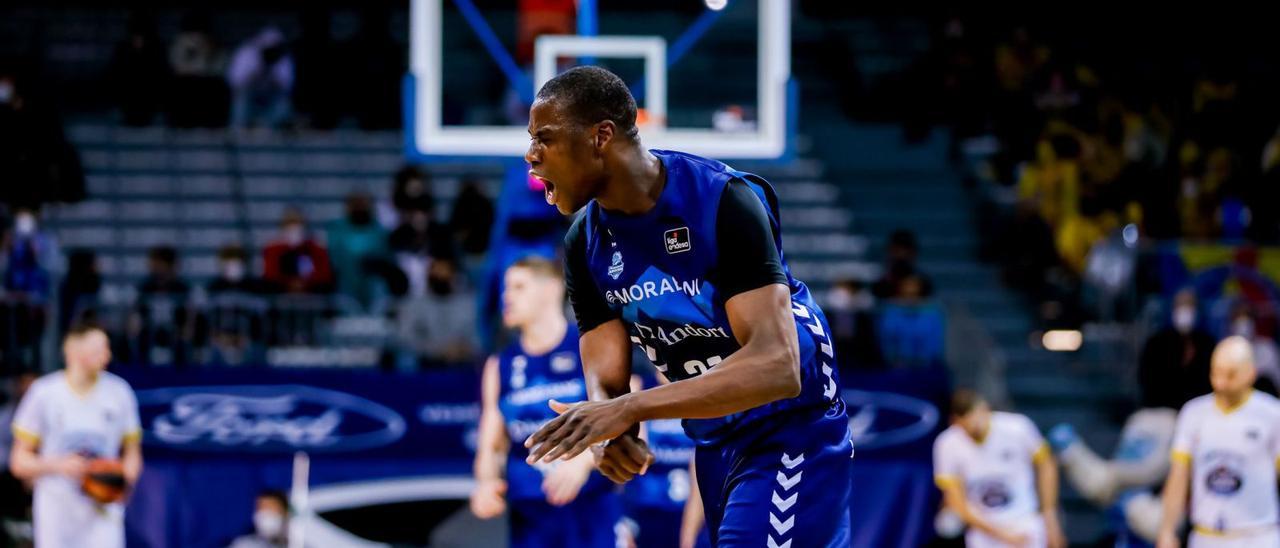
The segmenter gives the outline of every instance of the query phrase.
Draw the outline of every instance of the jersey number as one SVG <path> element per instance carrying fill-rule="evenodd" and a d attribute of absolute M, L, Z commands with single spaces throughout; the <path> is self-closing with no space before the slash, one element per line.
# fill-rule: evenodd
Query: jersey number
<path fill-rule="evenodd" d="M 714 356 L 707 358 L 705 362 L 697 360 L 690 360 L 685 362 L 684 366 L 686 373 L 692 376 L 697 376 L 704 373 L 721 362 L 722 358 L 719 356 Z"/>

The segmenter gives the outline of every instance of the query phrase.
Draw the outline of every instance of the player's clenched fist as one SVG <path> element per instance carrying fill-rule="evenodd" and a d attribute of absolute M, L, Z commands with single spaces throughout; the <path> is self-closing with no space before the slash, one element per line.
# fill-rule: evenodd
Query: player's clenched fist
<path fill-rule="evenodd" d="M 481 519 L 490 519 L 501 515 L 506 509 L 505 495 L 507 490 L 507 483 L 501 479 L 488 479 L 479 481 L 470 498 L 470 508 L 474 515 Z"/>
<path fill-rule="evenodd" d="M 558 458 L 566 460 L 573 458 L 595 444 L 614 439 L 633 427 L 637 422 L 627 412 L 624 398 L 604 401 L 565 404 L 552 399 L 549 404 L 559 415 L 526 440 L 524 445 L 531 450 L 527 462 L 531 464 L 541 461 L 550 462 Z"/>
<path fill-rule="evenodd" d="M 591 446 L 597 469 L 605 476 L 616 483 L 624 483 L 639 475 L 643 475 L 654 461 L 654 455 L 649 449 L 646 442 L 633 433 L 629 432 L 604 443 Z"/>

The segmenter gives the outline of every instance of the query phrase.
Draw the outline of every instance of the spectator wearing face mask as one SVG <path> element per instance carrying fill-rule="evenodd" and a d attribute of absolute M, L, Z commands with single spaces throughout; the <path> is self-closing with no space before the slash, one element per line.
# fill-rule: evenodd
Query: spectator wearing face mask
<path fill-rule="evenodd" d="M 19 208 L 15 214 L 12 229 L 6 237 L 3 273 L 4 290 L 35 303 L 45 302 L 50 297 L 51 285 L 51 273 L 58 268 L 60 260 L 59 248 L 53 236 L 40 228 L 36 210 L 29 208 Z"/>
<path fill-rule="evenodd" d="M 218 274 L 209 284 L 206 289 L 209 296 L 228 293 L 256 294 L 268 292 L 264 281 L 252 275 L 249 269 L 248 260 L 248 254 L 242 246 L 232 244 L 221 247 L 217 253 L 218 267 Z"/>
<path fill-rule="evenodd" d="M 478 355 L 479 342 L 474 328 L 476 315 L 475 294 L 460 279 L 456 263 L 453 259 L 441 257 L 431 260 L 427 275 L 427 292 L 422 296 L 405 299 L 401 304 L 398 316 L 400 340 L 407 349 L 411 350 L 420 363 L 463 362 L 473 359 Z"/>
<path fill-rule="evenodd" d="M 1270 335 L 1260 332 L 1256 319 L 1249 305 L 1243 301 L 1233 307 L 1230 319 L 1228 335 L 1238 335 L 1251 343 L 1255 368 L 1258 376 L 1256 386 L 1266 392 L 1274 395 L 1280 385 L 1280 352 L 1275 341 Z"/>
<path fill-rule="evenodd" d="M 368 307 L 374 300 L 379 278 L 377 265 L 386 260 L 388 253 L 386 232 L 375 222 L 372 198 L 366 193 L 358 192 L 348 195 L 345 205 L 346 217 L 327 226 L 327 235 L 330 257 L 336 277 L 338 293 L 354 298 L 363 306 Z"/>
<path fill-rule="evenodd" d="M 824 310 L 827 314 L 835 346 L 839 350 L 837 357 L 841 371 L 882 366 L 884 362 L 876 336 L 875 320 L 871 312 L 875 304 L 875 298 L 862 283 L 854 280 L 843 280 L 835 283 L 827 295 Z"/>
<path fill-rule="evenodd" d="M 286 496 L 281 491 L 266 491 L 258 495 L 253 516 L 254 533 L 236 538 L 228 548 L 285 548 L 288 544 L 288 504 Z"/>
<path fill-rule="evenodd" d="M 1173 301 L 1170 324 L 1152 335 L 1145 343 L 1140 356 L 1139 373 L 1139 383 L 1143 408 L 1165 407 L 1178 410 L 1190 399 L 1210 392 L 1209 375 L 1209 359 L 1215 344 L 1214 338 L 1205 330 L 1198 325 L 1198 310 L 1196 296 L 1191 289 L 1183 289 L 1176 294 Z"/>
<path fill-rule="evenodd" d="M 308 235 L 305 219 L 299 211 L 291 209 L 284 214 L 281 223 L 281 233 L 263 250 L 264 268 L 264 279 L 269 283 L 280 288 L 287 293 L 324 293 L 332 290 L 333 276 L 327 249 Z"/>

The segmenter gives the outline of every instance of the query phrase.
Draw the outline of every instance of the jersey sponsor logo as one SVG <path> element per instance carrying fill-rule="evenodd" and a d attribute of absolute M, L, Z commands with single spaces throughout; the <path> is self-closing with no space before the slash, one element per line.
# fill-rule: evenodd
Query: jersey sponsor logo
<path fill-rule="evenodd" d="M 619 278 L 623 272 L 624 268 L 624 264 L 622 259 L 622 255 L 620 251 L 615 251 L 612 256 L 611 261 L 611 265 L 608 269 L 609 276 L 615 280 Z"/>
<path fill-rule="evenodd" d="M 574 379 L 560 382 L 536 385 L 531 387 L 513 391 L 507 397 L 508 402 L 514 405 L 527 405 L 545 402 L 552 399 L 575 398 L 581 398 L 584 394 L 584 386 L 582 380 Z"/>
<path fill-rule="evenodd" d="M 675 229 L 669 230 L 664 233 L 664 242 L 667 254 L 674 254 L 686 252 L 691 250 L 691 241 L 688 227 L 681 227 Z"/>
<path fill-rule="evenodd" d="M 655 281 L 651 280 L 631 285 L 625 288 L 614 290 L 605 290 L 606 301 L 610 304 L 620 304 L 624 305 L 674 293 L 682 293 L 691 297 L 701 294 L 700 282 L 697 278 L 690 281 L 682 281 L 673 276 L 668 276 Z"/>
<path fill-rule="evenodd" d="M 573 352 L 561 352 L 553 355 L 550 360 L 551 370 L 556 373 L 567 373 L 576 370 L 577 366 L 577 355 Z"/>
<path fill-rule="evenodd" d="M 377 403 L 348 393 L 299 385 L 246 385 L 165 388 L 141 391 L 137 393 L 141 414 L 151 420 L 144 420 L 145 440 L 178 449 L 225 451 L 280 452 L 301 449 L 316 452 L 336 452 L 362 450 L 391 444 L 402 438 L 406 429 L 405 420 L 395 411 Z"/>
<path fill-rule="evenodd" d="M 1227 466 L 1218 466 L 1209 471 L 1205 478 L 1205 482 L 1206 486 L 1210 491 L 1220 495 L 1231 495 L 1239 491 L 1243 485 L 1243 476 L 1239 471 Z"/>
<path fill-rule="evenodd" d="M 1009 506 L 1012 502 L 1013 497 L 1010 489 L 1002 480 L 996 479 L 983 479 L 974 482 L 971 489 L 972 497 L 978 501 L 984 506 L 991 509 L 999 509 Z"/>
<path fill-rule="evenodd" d="M 707 328 L 690 324 L 686 324 L 672 329 L 665 329 L 661 326 L 648 326 L 638 323 L 633 323 L 638 335 L 643 339 L 660 341 L 669 347 L 691 337 L 712 338 L 730 338 L 724 327 Z"/>
<path fill-rule="evenodd" d="M 653 453 L 657 463 L 667 465 L 687 466 L 695 454 L 695 450 L 692 446 L 675 448 L 669 447 L 655 447 L 651 446 L 650 449 Z"/>

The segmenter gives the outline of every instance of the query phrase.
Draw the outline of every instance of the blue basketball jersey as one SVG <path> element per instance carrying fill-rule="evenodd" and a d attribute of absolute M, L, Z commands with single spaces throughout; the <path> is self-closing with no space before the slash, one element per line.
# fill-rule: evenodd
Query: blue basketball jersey
<path fill-rule="evenodd" d="M 792 411 L 823 409 L 836 416 L 844 413 L 825 318 L 805 285 L 791 275 L 782 250 L 777 198 L 771 186 L 762 177 L 734 170 L 720 162 L 679 152 L 652 150 L 665 166 L 667 182 L 655 207 L 641 216 L 609 213 L 592 200 L 581 219 L 587 264 L 593 281 L 610 308 L 623 320 L 631 339 L 669 380 L 676 382 L 703 374 L 739 349 L 725 310 L 725 298 L 717 292 L 718 246 L 716 220 L 722 193 L 731 181 L 743 180 L 765 207 L 791 294 L 793 315 L 798 333 L 802 388 L 799 396 L 720 418 L 684 420 L 684 430 L 701 446 L 766 434 L 781 428 Z"/>
<path fill-rule="evenodd" d="M 587 399 L 578 351 L 578 333 L 576 327 L 569 325 L 565 337 L 555 349 L 543 355 L 533 355 L 525 352 L 517 340 L 499 354 L 499 371 L 500 381 L 499 408 L 503 416 L 510 441 L 507 466 L 508 498 L 512 500 L 546 499 L 542 490 L 543 474 L 562 462 L 530 464 L 525 463 L 529 452 L 523 445 L 525 440 L 557 415 L 548 405 L 550 399 L 571 403 Z M 579 498 L 612 490 L 612 483 L 594 471 L 580 493 Z"/>

